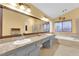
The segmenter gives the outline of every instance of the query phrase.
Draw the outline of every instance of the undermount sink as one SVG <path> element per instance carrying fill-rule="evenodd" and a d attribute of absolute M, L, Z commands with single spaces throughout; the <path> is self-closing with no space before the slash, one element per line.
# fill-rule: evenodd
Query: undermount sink
<path fill-rule="evenodd" d="M 26 44 L 32 41 L 31 40 L 31 39 L 28 38 L 28 39 L 17 40 L 13 42 L 13 44 L 18 45 L 22 44 Z"/>

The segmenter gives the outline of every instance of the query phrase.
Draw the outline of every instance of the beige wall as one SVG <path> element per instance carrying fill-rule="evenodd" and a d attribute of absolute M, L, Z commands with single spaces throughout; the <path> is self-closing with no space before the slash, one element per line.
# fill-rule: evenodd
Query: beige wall
<path fill-rule="evenodd" d="M 72 20 L 72 33 L 77 33 L 77 30 L 76 25 L 77 27 L 76 23 L 76 19 L 79 19 L 79 8 L 77 8 L 73 10 L 61 16 L 61 17 L 65 17 L 66 19 L 64 20 Z M 59 21 L 60 21 L 59 18 L 60 17 L 57 17 L 54 22 Z M 78 23 L 79 23 L 79 22 L 78 21 Z"/>
<path fill-rule="evenodd" d="M 39 24 L 37 26 L 40 24 L 44 23 L 41 21 L 30 17 L 16 12 L 6 9 L 3 9 L 3 26 L 2 30 L 3 28 L 2 34 L 3 36 L 7 35 L 11 35 L 11 31 L 10 33 L 11 28 L 20 28 L 21 29 L 21 33 L 32 33 L 32 26 L 35 24 Z M 29 30 L 25 31 L 25 27 L 24 29 L 25 25 L 27 25 L 27 29 Z M 40 30 L 39 28 L 38 31 L 41 32 L 42 30 L 43 29 Z"/>

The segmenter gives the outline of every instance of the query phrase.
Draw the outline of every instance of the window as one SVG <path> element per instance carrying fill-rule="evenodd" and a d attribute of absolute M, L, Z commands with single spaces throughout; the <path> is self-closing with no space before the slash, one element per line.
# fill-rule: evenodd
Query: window
<path fill-rule="evenodd" d="M 71 21 L 64 21 L 63 24 L 63 31 L 66 32 L 71 32 L 72 30 L 72 26 Z"/>
<path fill-rule="evenodd" d="M 64 22 L 59 22 L 55 23 L 55 31 L 58 32 L 71 32 L 72 30 L 72 25 L 71 21 L 62 21 Z"/>
<path fill-rule="evenodd" d="M 59 23 L 55 23 L 55 31 L 58 32 L 62 32 L 62 22 L 57 22 Z"/>

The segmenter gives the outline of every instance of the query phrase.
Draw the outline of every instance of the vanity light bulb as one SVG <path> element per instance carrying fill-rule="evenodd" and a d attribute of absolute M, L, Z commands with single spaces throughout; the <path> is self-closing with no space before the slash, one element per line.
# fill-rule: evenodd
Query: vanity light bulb
<path fill-rule="evenodd" d="M 20 9 L 25 10 L 24 6 L 22 5 L 21 4 Z"/>
<path fill-rule="evenodd" d="M 49 20 L 46 18 L 44 16 L 41 20 L 48 22 Z"/>
<path fill-rule="evenodd" d="M 26 9 L 27 12 L 31 12 L 31 9 L 29 8 Z"/>
<path fill-rule="evenodd" d="M 50 20 L 46 19 L 44 20 L 48 22 Z"/>

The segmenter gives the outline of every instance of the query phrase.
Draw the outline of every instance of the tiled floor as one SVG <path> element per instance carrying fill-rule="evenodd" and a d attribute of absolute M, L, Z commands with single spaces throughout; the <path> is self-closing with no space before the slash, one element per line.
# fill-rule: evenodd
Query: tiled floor
<path fill-rule="evenodd" d="M 75 48 L 68 46 L 56 43 L 55 43 L 52 48 L 48 49 L 50 48 L 41 48 L 40 55 L 43 56 L 79 56 L 79 48 Z"/>
<path fill-rule="evenodd" d="M 41 48 L 40 55 L 43 56 L 50 56 L 54 55 L 55 52 L 59 46 L 59 45 L 60 44 L 56 43 L 51 47 L 53 48 Z"/>
<path fill-rule="evenodd" d="M 79 49 L 78 48 L 68 47 L 70 46 L 59 45 L 59 47 L 56 51 L 54 55 L 57 56 L 79 56 Z"/>

